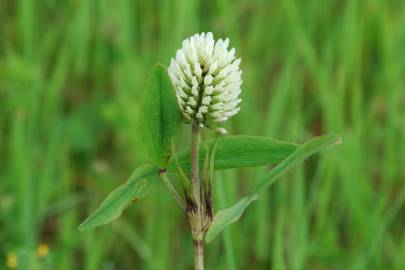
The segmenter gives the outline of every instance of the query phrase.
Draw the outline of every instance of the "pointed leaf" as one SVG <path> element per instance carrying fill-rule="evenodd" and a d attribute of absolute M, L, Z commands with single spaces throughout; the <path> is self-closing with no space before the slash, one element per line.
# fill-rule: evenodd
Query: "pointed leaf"
<path fill-rule="evenodd" d="M 175 93 L 165 67 L 163 65 L 157 64 L 152 69 L 147 87 L 146 88 L 140 117 L 143 125 L 144 140 L 151 158 L 154 163 L 155 164 L 163 166 L 169 158 L 168 156 L 170 143 L 176 134 L 176 133 L 181 122 L 181 118 L 179 109 L 175 95 Z"/>
<path fill-rule="evenodd" d="M 157 173 L 157 168 L 149 165 L 142 165 L 136 169 L 128 180 L 123 184 L 110 193 L 106 199 L 101 204 L 79 227 L 81 231 L 98 226 L 106 224 L 119 217 L 126 208 L 134 201 L 143 198 L 146 194 L 151 184 L 146 178 L 150 177 L 152 175 Z"/>
<path fill-rule="evenodd" d="M 221 210 L 216 213 L 208 230 L 205 237 L 205 242 L 209 243 L 221 232 L 229 225 L 233 223 L 239 219 L 249 204 L 255 200 L 259 198 L 256 194 L 251 196 L 245 197 L 239 200 L 236 204 L 229 208 Z"/>
<path fill-rule="evenodd" d="M 205 241 L 209 243 L 230 224 L 238 220 L 249 204 L 254 200 L 258 198 L 258 193 L 269 187 L 277 178 L 279 176 L 286 171 L 313 154 L 321 151 L 328 147 L 341 143 L 340 137 L 336 135 L 327 135 L 325 136 L 317 137 L 301 145 L 272 170 L 267 174 L 251 196 L 245 197 L 233 206 L 229 208 L 220 211 L 215 215 L 210 227 L 209 228 L 205 237 Z"/>
<path fill-rule="evenodd" d="M 200 167 L 203 167 L 205 157 L 207 149 L 211 149 L 216 142 L 215 159 L 215 170 L 227 169 L 245 167 L 253 167 L 273 164 L 281 161 L 284 159 L 297 149 L 297 145 L 295 144 L 279 141 L 264 137 L 260 137 L 240 135 L 238 136 L 226 136 L 211 140 L 203 141 L 200 146 L 200 154 L 199 158 L 200 162 Z M 190 171 L 190 149 L 180 152 L 176 156 L 178 162 L 184 171 L 186 172 Z M 168 164 L 168 169 L 173 171 L 176 170 L 176 163 L 173 157 Z"/>
<path fill-rule="evenodd" d="M 293 167 L 310 156 L 325 149 L 325 148 L 341 143 L 341 138 L 336 135 L 327 135 L 323 136 L 317 137 L 309 141 L 298 147 L 295 151 L 279 164 L 275 167 L 268 173 L 264 177 L 260 184 L 259 184 L 255 190 L 255 194 L 256 193 L 260 192 L 272 185 L 277 178 L 289 169 Z"/>

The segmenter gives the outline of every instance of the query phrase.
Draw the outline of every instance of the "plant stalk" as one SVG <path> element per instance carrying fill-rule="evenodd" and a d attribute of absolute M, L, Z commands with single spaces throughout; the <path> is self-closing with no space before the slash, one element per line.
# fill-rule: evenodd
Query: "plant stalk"
<path fill-rule="evenodd" d="M 203 240 L 195 240 L 193 241 L 194 247 L 194 254 L 195 252 L 194 259 L 195 269 L 198 270 L 204 270 L 204 266 L 203 247 Z"/>
<path fill-rule="evenodd" d="M 199 173 L 199 155 L 200 133 L 200 129 L 197 123 L 192 124 L 192 136 L 191 157 L 191 178 L 194 196 L 197 203 L 198 212 L 200 212 L 201 199 L 201 195 L 200 186 L 201 188 Z"/>
<path fill-rule="evenodd" d="M 188 213 L 188 216 L 192 232 L 195 257 L 194 259 L 195 265 L 195 270 L 204 270 L 203 245 L 203 221 L 204 217 L 203 208 L 203 204 L 201 198 L 201 190 L 199 162 L 200 129 L 198 123 L 192 123 L 192 134 L 191 157 L 191 178 L 193 194 L 194 196 L 196 205 L 190 209 L 191 213 Z"/>
<path fill-rule="evenodd" d="M 159 172 L 159 174 L 161 178 L 165 184 L 169 191 L 172 196 L 176 201 L 182 209 L 184 211 L 186 211 L 186 207 L 180 195 L 179 195 L 171 182 L 164 171 L 163 172 Z"/>

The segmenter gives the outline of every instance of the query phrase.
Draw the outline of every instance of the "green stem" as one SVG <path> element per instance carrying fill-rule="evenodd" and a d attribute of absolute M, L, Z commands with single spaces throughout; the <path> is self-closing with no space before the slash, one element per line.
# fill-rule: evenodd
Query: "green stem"
<path fill-rule="evenodd" d="M 195 270 L 204 270 L 204 266 L 203 247 L 203 241 L 201 240 L 194 240 L 194 251 L 195 255 L 194 258 Z"/>
<path fill-rule="evenodd" d="M 193 123 L 192 128 L 192 134 L 191 157 L 191 178 L 193 193 L 195 200 L 196 204 L 196 212 L 194 217 L 193 213 L 189 218 L 194 219 L 190 223 L 193 236 L 194 250 L 195 256 L 194 260 L 195 264 L 195 270 L 204 270 L 203 245 L 203 205 L 201 199 L 201 185 L 200 181 L 199 168 L 199 156 L 200 134 L 200 129 L 197 123 Z"/>
<path fill-rule="evenodd" d="M 199 165 L 199 155 L 200 133 L 200 129 L 198 125 L 198 123 L 193 123 L 192 127 L 192 131 L 191 162 L 191 178 L 194 196 L 197 203 L 198 209 L 199 211 L 200 205 L 200 199 L 201 195 L 200 188 Z"/>
<path fill-rule="evenodd" d="M 173 185 L 167 176 L 165 172 L 160 172 L 159 174 L 165 184 L 172 196 L 177 202 L 184 212 L 185 210 L 186 212 L 186 206 L 181 197 L 178 193 Z"/>

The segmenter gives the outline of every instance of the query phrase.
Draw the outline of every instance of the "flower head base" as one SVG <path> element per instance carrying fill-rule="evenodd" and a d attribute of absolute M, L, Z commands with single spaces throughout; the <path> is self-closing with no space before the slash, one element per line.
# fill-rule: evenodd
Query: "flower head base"
<path fill-rule="evenodd" d="M 177 51 L 175 59 L 172 59 L 168 71 L 171 80 L 176 91 L 176 95 L 183 118 L 187 123 L 196 122 L 201 126 L 214 127 L 238 113 L 239 108 L 242 79 L 241 80 L 240 59 L 235 59 L 235 49 L 228 50 L 229 39 L 223 40 L 221 39 L 214 41 L 212 33 L 197 34 L 183 41 L 182 48 Z M 224 133 L 224 128 L 219 131 Z"/>

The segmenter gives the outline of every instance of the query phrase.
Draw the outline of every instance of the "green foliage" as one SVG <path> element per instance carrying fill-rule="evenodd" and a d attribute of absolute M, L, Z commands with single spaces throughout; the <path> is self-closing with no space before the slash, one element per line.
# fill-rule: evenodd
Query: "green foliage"
<path fill-rule="evenodd" d="M 170 145 L 175 136 L 180 124 L 180 114 L 174 92 L 165 67 L 157 63 L 152 69 L 143 101 L 141 115 L 142 128 L 145 134 L 144 141 L 148 147 L 150 156 L 156 166 L 144 165 L 137 168 L 127 182 L 115 189 L 87 219 L 79 226 L 79 230 L 83 230 L 106 224 L 119 217 L 128 205 L 133 201 L 137 201 L 145 196 L 150 185 L 150 181 L 143 179 L 158 173 L 157 165 L 163 167 L 170 157 Z"/>
<path fill-rule="evenodd" d="M 303 161 L 310 156 L 325 149 L 325 148 L 341 143 L 341 138 L 336 135 L 326 135 L 320 137 L 314 138 L 300 146 L 291 154 L 279 164 L 263 177 L 263 179 L 255 190 L 257 193 L 261 192 L 265 189 L 272 185 L 277 178 L 291 168 L 295 166 L 300 162 Z"/>
<path fill-rule="evenodd" d="M 404 108 L 405 62 L 404 52 L 405 22 L 405 1 L 372 0 L 354 1 L 285 0 L 279 1 L 238 0 L 198 1 L 92 1 L 0 0 L 0 168 L 0 269 L 5 269 L 6 253 L 16 251 L 20 270 L 31 268 L 23 262 L 36 260 L 40 270 L 73 270 L 128 269 L 181 270 L 190 269 L 191 262 L 187 255 L 174 258 L 173 254 L 183 254 L 189 247 L 189 235 L 185 233 L 184 213 L 173 207 L 173 201 L 161 185 L 157 185 L 135 210 L 124 214 L 129 227 L 123 231 L 116 228 L 118 221 L 101 230 L 77 231 L 78 224 L 93 208 L 95 201 L 89 198 L 107 194 L 139 164 L 143 164 L 145 138 L 137 122 L 150 66 L 157 62 L 167 65 L 184 38 L 196 32 L 212 31 L 216 37 L 230 38 L 230 44 L 242 60 L 243 79 L 241 112 L 226 125 L 231 134 L 253 134 L 296 142 L 323 134 L 338 133 L 344 140 L 344 144 L 280 176 L 277 184 L 261 194 L 248 216 L 239 220 L 236 230 L 227 230 L 209 246 L 208 269 L 224 270 L 247 269 L 304 269 L 403 270 L 405 263 L 403 183 L 405 178 Z M 268 170 L 264 167 L 240 171 L 230 170 L 215 172 L 213 202 L 217 210 L 226 208 L 259 184 Z M 147 258 L 129 244 L 132 232 L 150 247 L 151 257 Z M 34 255 L 37 245 L 43 242 L 50 244 L 49 254 L 43 259 Z"/>
<path fill-rule="evenodd" d="M 300 146 L 293 144 L 262 137 L 246 136 L 230 136 L 202 142 L 200 146 L 201 150 L 200 157 L 205 157 L 199 161 L 204 162 L 205 171 L 204 175 L 207 186 L 211 179 L 213 170 L 257 166 L 275 163 L 281 160 L 281 163 L 273 169 L 265 177 L 263 181 L 255 191 L 259 192 L 272 184 L 277 176 L 311 155 L 321 151 L 325 148 L 340 142 L 340 138 L 335 135 L 327 135 L 316 138 Z M 102 203 L 99 208 L 80 225 L 79 229 L 83 230 L 106 224 L 120 216 L 123 211 L 129 204 L 132 200 L 138 200 L 146 195 L 147 190 L 150 185 L 149 180 L 142 183 L 139 181 L 157 172 L 158 168 L 148 165 L 143 165 L 135 170 L 129 180 L 111 193 Z M 230 208 L 222 210 L 215 214 L 214 218 L 206 236 L 206 242 L 209 243 L 222 231 L 230 224 L 238 220 L 251 201 L 257 199 L 257 194 L 253 194 L 242 199 Z M 180 167 L 185 170 L 189 169 L 189 149 L 173 157 L 178 158 Z M 208 151 L 212 151 L 211 158 Z M 166 133 L 163 129 L 161 133 Z M 203 187 L 207 190 L 208 186 Z"/>
<path fill-rule="evenodd" d="M 200 154 L 199 159 L 200 163 L 200 167 L 204 167 L 204 161 L 207 150 L 210 151 L 214 145 L 216 145 L 214 170 L 218 170 L 247 167 L 254 167 L 274 164 L 281 161 L 294 151 L 297 147 L 297 145 L 291 143 L 279 141 L 270 138 L 240 135 L 235 136 L 226 136 L 215 139 L 204 141 L 200 144 Z M 176 159 L 184 171 L 186 172 L 190 170 L 190 150 L 188 149 L 177 154 L 170 161 L 168 165 L 168 170 L 175 170 L 177 165 L 174 159 Z"/>
<path fill-rule="evenodd" d="M 127 181 L 109 194 L 108 196 L 94 212 L 79 226 L 79 230 L 85 230 L 106 224 L 121 216 L 122 212 L 133 202 L 140 200 L 145 196 L 151 184 L 151 183 L 147 178 L 157 173 L 158 169 L 156 167 L 148 165 L 142 165 L 136 169 Z"/>
<path fill-rule="evenodd" d="M 294 144 L 263 137 L 243 136 L 227 136 L 205 141 L 200 144 L 200 151 L 199 162 L 204 171 L 204 188 L 207 200 L 211 201 L 210 184 L 214 170 L 262 166 L 282 162 L 266 175 L 254 192 L 260 192 L 273 183 L 277 176 L 311 155 L 320 151 L 327 147 L 340 142 L 340 138 L 334 134 L 316 138 L 300 146 Z M 174 139 L 181 120 L 174 92 L 165 68 L 161 65 L 156 65 L 152 70 L 143 102 L 141 116 L 144 124 L 145 140 L 155 164 L 164 167 L 170 158 L 169 153 L 170 143 Z M 145 165 L 136 169 L 130 179 L 111 193 L 101 204 L 78 228 L 82 230 L 106 224 L 120 216 L 125 208 L 134 200 L 138 200 L 145 195 L 150 185 L 149 181 L 141 182 L 141 180 L 157 172 L 157 167 Z M 214 218 L 206 234 L 206 243 L 210 242 L 230 224 L 238 220 L 244 211 L 251 202 L 258 198 L 257 193 L 241 199 L 232 207 L 222 210 L 215 214 Z M 170 170 L 174 170 L 176 166 L 180 166 L 180 176 L 183 180 L 183 184 L 186 192 L 190 189 L 183 171 L 190 172 L 190 149 L 187 149 L 173 156 L 167 166 Z"/>
<path fill-rule="evenodd" d="M 140 115 L 143 126 L 142 126 L 145 136 L 144 141 L 148 148 L 151 159 L 156 164 L 163 166 L 169 158 L 170 143 L 175 135 L 181 122 L 181 118 L 173 88 L 167 73 L 167 69 L 163 66 L 158 64 L 153 67 L 151 72 L 148 84 L 146 88 L 141 113 Z"/>
<path fill-rule="evenodd" d="M 230 224 L 238 220 L 249 204 L 254 200 L 258 198 L 258 194 L 271 185 L 278 177 L 310 156 L 323 150 L 326 148 L 341 142 L 340 137 L 336 135 L 327 135 L 315 138 L 299 146 L 281 162 L 268 173 L 264 177 L 253 194 L 240 200 L 232 207 L 219 211 L 215 215 L 210 228 L 208 230 L 205 238 L 207 243 L 211 242 L 212 240 Z"/>
<path fill-rule="evenodd" d="M 229 225 L 237 221 L 241 216 L 244 211 L 252 201 L 258 199 L 258 195 L 250 195 L 252 196 L 245 197 L 241 199 L 234 205 L 232 207 L 221 210 L 216 213 L 208 230 L 205 237 L 205 240 L 208 244 Z"/>

